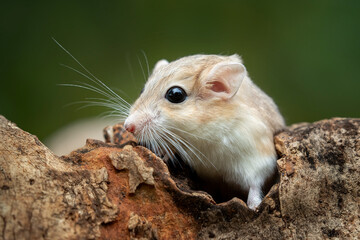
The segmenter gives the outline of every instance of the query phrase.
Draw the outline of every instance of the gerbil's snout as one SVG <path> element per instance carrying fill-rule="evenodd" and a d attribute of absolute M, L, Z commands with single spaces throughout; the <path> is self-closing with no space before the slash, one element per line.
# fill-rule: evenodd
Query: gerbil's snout
<path fill-rule="evenodd" d="M 136 129 L 135 124 L 129 123 L 131 124 L 126 124 L 126 122 L 124 126 L 125 128 L 128 132 L 134 133 Z"/>
<path fill-rule="evenodd" d="M 140 132 L 146 131 L 147 128 L 152 126 L 153 124 L 153 118 L 150 114 L 142 113 L 140 114 L 137 112 L 134 113 L 129 115 L 127 119 L 125 121 L 124 126 L 127 131 L 132 133 L 136 135 L 142 133 Z"/>
<path fill-rule="evenodd" d="M 141 126 L 138 125 L 140 124 L 135 121 L 131 120 L 132 119 L 128 117 L 125 121 L 124 126 L 127 131 L 131 133 L 135 134 L 135 132 L 141 130 Z"/>

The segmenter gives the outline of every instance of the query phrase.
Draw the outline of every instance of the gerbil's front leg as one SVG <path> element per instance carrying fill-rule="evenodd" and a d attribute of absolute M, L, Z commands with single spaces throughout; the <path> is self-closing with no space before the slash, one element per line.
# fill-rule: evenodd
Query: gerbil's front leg
<path fill-rule="evenodd" d="M 247 200 L 247 204 L 250 209 L 255 210 L 257 206 L 258 207 L 262 200 L 262 192 L 261 187 L 255 186 L 250 186 L 250 187 Z"/>

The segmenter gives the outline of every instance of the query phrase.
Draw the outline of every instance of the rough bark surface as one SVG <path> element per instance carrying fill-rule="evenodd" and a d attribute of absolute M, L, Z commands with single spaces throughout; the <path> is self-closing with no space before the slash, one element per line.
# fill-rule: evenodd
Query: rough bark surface
<path fill-rule="evenodd" d="M 217 204 L 208 193 L 196 190 L 196 177 L 184 164 L 180 168 L 168 167 L 164 162 L 147 149 L 136 144 L 136 140 L 119 125 L 104 130 L 106 143 L 89 139 L 84 147 L 76 150 L 67 156 L 57 157 L 34 136 L 20 129 L 0 115 L 0 239 L 178 239 L 305 239 L 350 238 L 357 239 L 360 235 L 360 119 L 338 119 L 325 120 L 310 124 L 299 124 L 290 127 L 275 137 L 275 144 L 280 157 L 278 167 L 280 179 L 271 189 L 256 212 L 249 209 L 241 199 L 235 198 L 227 202 Z"/>
<path fill-rule="evenodd" d="M 115 221 L 118 211 L 117 206 L 110 201 L 106 194 L 108 189 L 107 182 L 109 181 L 107 170 L 103 167 L 91 170 L 81 167 L 74 161 L 66 161 L 69 159 L 57 157 L 34 136 L 21 130 L 12 123 L 0 115 L 0 239 L 93 239 L 100 236 L 100 224 Z"/>
<path fill-rule="evenodd" d="M 304 239 L 324 238 L 353 239 L 360 239 L 360 119 L 334 119 L 325 120 L 312 124 L 305 124 L 295 125 L 275 138 L 276 146 L 282 157 L 278 162 L 281 179 L 279 188 L 280 208 L 283 220 L 292 236 Z"/>

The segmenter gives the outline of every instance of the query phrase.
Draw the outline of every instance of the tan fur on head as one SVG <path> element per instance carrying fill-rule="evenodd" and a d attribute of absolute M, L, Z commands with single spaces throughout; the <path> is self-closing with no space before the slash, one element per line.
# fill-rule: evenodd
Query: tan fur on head
<path fill-rule="evenodd" d="M 249 192 L 248 204 L 254 208 L 261 202 L 261 188 L 264 183 L 275 171 L 275 165 L 276 155 L 273 143 L 273 133 L 284 126 L 284 121 L 272 99 L 263 92 L 250 80 L 239 56 L 201 55 L 195 55 L 182 58 L 169 63 L 162 59 L 154 69 L 145 86 L 144 91 L 134 104 L 124 125 L 134 127 L 134 133 L 140 140 L 158 154 L 164 154 L 174 156 L 172 151 L 175 150 L 203 178 L 221 178 L 241 189 Z M 173 87 L 179 87 L 185 91 L 187 96 L 184 101 L 177 103 L 170 102 L 166 97 L 167 91 Z"/>

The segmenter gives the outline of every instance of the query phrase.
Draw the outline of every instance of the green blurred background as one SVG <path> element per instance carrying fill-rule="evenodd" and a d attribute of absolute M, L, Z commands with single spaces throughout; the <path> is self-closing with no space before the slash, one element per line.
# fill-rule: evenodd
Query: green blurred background
<path fill-rule="evenodd" d="M 158 1 L 135 0 L 127 1 L 1 1 L 0 30 L 1 34 L 0 43 L 0 113 L 22 128 L 43 139 L 60 127 L 78 119 L 99 115 L 106 110 L 102 108 L 87 108 L 78 110 L 79 105 L 67 105 L 93 95 L 86 90 L 57 86 L 61 83 L 73 83 L 87 80 L 74 72 L 58 65 L 62 63 L 80 69 L 78 65 L 62 50 L 55 44 L 51 37 L 55 38 L 87 67 L 93 73 L 109 86 L 127 92 L 125 98 L 130 101 L 135 100 L 144 82 L 139 60 L 146 66 L 142 50 L 146 53 L 151 69 L 160 58 L 171 60 L 195 53 L 228 54 L 237 53 L 242 56 L 252 79 L 276 101 L 288 124 L 304 121 L 313 121 L 337 116 L 348 117 L 360 117 L 360 78 L 359 60 L 360 56 L 360 1 Z"/>

